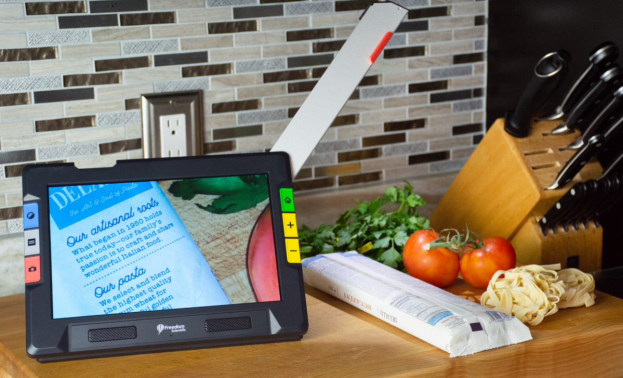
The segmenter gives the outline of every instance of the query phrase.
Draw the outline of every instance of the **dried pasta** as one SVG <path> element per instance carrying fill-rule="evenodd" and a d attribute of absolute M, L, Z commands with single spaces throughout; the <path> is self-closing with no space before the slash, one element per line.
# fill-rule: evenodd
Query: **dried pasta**
<path fill-rule="evenodd" d="M 571 269 L 560 270 L 560 264 L 554 265 L 528 265 L 505 271 L 497 271 L 490 281 L 487 290 L 481 297 L 481 304 L 485 306 L 518 318 L 521 322 L 536 325 L 540 324 L 546 316 L 550 316 L 560 309 L 585 305 L 587 307 L 593 305 L 595 296 L 594 292 L 595 286 L 593 277 L 576 269 Z"/>

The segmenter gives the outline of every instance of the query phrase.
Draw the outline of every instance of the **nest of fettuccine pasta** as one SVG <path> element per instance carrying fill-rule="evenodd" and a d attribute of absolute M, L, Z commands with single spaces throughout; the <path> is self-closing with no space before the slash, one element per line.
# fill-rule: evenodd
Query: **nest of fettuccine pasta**
<path fill-rule="evenodd" d="M 584 273 L 577 269 L 572 268 L 560 270 L 560 264 L 543 266 L 537 265 L 531 265 L 520 267 L 506 271 L 498 271 L 492 278 L 485 293 L 481 297 L 481 304 L 494 310 L 514 316 L 524 323 L 536 325 L 542 322 L 545 317 L 554 314 L 560 309 L 585 305 L 587 308 L 595 303 L 595 283 L 592 275 Z"/>

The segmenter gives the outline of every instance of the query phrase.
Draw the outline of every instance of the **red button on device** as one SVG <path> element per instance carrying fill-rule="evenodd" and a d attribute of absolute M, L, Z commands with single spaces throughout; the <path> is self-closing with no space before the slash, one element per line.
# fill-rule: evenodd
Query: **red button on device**
<path fill-rule="evenodd" d="M 41 278 L 40 265 L 40 256 L 36 256 L 32 257 L 28 257 L 24 259 L 25 275 L 25 282 L 26 284 L 39 282 Z"/>
<path fill-rule="evenodd" d="M 392 32 L 387 32 L 384 36 L 383 38 L 370 57 L 370 64 L 373 64 L 381 53 L 391 38 L 392 38 L 393 34 Z"/>

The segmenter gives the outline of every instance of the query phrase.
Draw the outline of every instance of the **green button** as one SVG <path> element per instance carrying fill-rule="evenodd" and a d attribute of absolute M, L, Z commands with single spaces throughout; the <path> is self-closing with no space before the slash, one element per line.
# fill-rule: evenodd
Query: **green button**
<path fill-rule="evenodd" d="M 293 196 L 293 189 L 289 188 L 284 188 L 280 189 L 281 205 L 283 213 L 284 212 L 295 212 L 295 208 Z"/>

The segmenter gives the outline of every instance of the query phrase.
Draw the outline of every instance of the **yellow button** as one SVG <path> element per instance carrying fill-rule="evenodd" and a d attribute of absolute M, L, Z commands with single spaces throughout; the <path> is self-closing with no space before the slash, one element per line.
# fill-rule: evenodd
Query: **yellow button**
<path fill-rule="evenodd" d="M 282 216 L 283 216 L 283 220 L 284 232 L 285 237 L 289 237 L 298 238 L 298 233 L 297 229 L 296 216 L 294 213 L 283 213 Z"/>
<path fill-rule="evenodd" d="M 286 241 L 287 261 L 290 263 L 301 263 L 301 258 L 300 254 L 299 241 L 298 239 L 285 239 Z"/>

